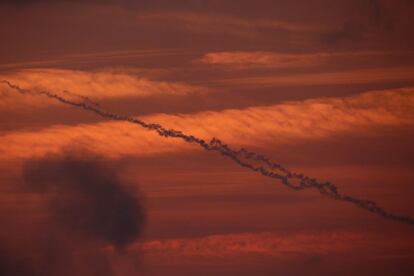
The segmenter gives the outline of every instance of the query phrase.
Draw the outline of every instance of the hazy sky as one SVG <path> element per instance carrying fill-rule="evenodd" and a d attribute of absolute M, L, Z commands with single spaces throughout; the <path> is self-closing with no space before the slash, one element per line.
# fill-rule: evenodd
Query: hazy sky
<path fill-rule="evenodd" d="M 243 147 L 261 153 L 293 170 L 335 184 L 341 192 L 374 201 L 390 212 L 414 217 L 413 193 L 414 161 L 414 2 L 407 0 L 269 0 L 249 1 L 209 0 L 75 1 L 17 0 L 0 2 L 0 80 L 6 80 L 32 91 L 48 90 L 74 101 L 97 102 L 100 108 L 176 129 L 207 140 L 216 137 L 236 149 Z M 244 169 L 217 153 L 208 152 L 177 139 L 166 138 L 132 124 L 104 119 L 92 114 L 43 97 L 23 95 L 4 84 L 0 84 L 0 274 L 8 276 L 61 275 L 330 275 L 410 275 L 414 274 L 414 226 L 386 220 L 354 206 L 321 196 L 316 190 L 293 192 L 277 181 Z"/>

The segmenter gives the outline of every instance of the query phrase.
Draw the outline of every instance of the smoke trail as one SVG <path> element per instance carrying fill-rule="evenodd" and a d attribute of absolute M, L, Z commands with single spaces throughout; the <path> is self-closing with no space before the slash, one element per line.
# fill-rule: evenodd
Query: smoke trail
<path fill-rule="evenodd" d="M 318 190 L 319 193 L 339 201 L 351 203 L 374 214 L 378 215 L 384 218 L 407 224 L 414 225 L 414 218 L 408 216 L 395 214 L 387 211 L 379 206 L 375 202 L 344 194 L 339 192 L 336 186 L 328 182 L 320 182 L 315 179 L 299 173 L 292 172 L 280 164 L 273 162 L 265 156 L 244 149 L 234 150 L 217 138 L 213 138 L 208 142 L 192 135 L 188 135 L 178 130 L 164 128 L 160 124 L 147 123 L 141 120 L 109 112 L 104 110 L 95 104 L 90 104 L 89 101 L 79 102 L 70 100 L 49 91 L 35 91 L 24 89 L 5 80 L 0 82 L 2 82 L 22 94 L 37 95 L 42 95 L 56 100 L 64 104 L 80 108 L 94 113 L 104 118 L 121 121 L 126 121 L 156 132 L 161 136 L 168 138 L 177 138 L 197 145 L 208 151 L 215 151 L 231 159 L 240 166 L 248 169 L 260 174 L 280 181 L 289 188 L 297 191 L 311 188 Z M 293 181 L 299 182 L 296 186 Z"/>
<path fill-rule="evenodd" d="M 71 92 L 67 90 L 63 90 L 63 93 L 69 96 L 74 97 L 80 98 L 82 100 L 86 103 L 88 103 L 97 107 L 100 107 L 99 103 L 95 102 L 88 97 L 81 95 L 76 94 Z"/>

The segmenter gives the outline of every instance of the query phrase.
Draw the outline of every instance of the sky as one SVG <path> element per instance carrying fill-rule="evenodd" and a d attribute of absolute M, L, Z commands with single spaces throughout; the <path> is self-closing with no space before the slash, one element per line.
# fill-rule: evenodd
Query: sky
<path fill-rule="evenodd" d="M 414 173 L 414 30 L 414 2 L 407 0 L 260 0 L 254 1 L 202 0 L 95 0 L 81 1 L 16 0 L 0 2 L 0 81 L 0 99 L 0 274 L 5 276 L 94 275 L 112 276 L 153 275 L 414 275 L 413 181 Z M 316 179 L 317 183 L 331 183 L 343 195 L 374 202 L 389 214 L 410 218 L 411 224 L 400 219 L 392 220 L 354 204 L 328 195 L 315 188 L 291 190 L 281 181 L 240 165 L 241 161 L 261 167 L 260 160 L 241 154 L 231 158 L 223 144 L 234 150 L 242 148 L 263 155 L 290 170 Z M 99 115 L 97 109 L 175 130 L 208 142 L 215 137 L 221 141 L 218 148 L 205 150 L 199 144 L 164 136 L 136 124 Z"/>

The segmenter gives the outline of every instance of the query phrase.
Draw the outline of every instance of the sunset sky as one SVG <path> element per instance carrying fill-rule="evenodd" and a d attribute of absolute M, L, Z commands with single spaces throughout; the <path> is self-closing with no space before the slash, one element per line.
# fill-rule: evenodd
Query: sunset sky
<path fill-rule="evenodd" d="M 245 148 L 263 155 L 295 172 L 335 185 L 341 193 L 376 202 L 380 207 L 393 214 L 414 218 L 414 1 L 406 0 L 118 0 L 2 0 L 0 4 L 0 79 L 31 92 L 24 94 L 2 82 L 0 90 L 0 275 L 10 276 L 99 275 L 108 276 L 161 275 L 414 275 L 414 225 L 386 219 L 350 204 L 321 195 L 316 189 L 293 191 L 278 181 L 242 167 L 219 153 L 208 151 L 179 139 L 162 137 L 155 132 L 124 121 L 113 121 L 35 93 L 47 91 L 72 101 L 180 131 L 209 141 L 215 136 L 233 149 Z"/>

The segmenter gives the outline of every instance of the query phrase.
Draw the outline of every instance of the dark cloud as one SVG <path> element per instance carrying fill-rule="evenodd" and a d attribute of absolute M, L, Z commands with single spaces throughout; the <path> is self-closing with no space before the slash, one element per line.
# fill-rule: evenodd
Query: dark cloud
<path fill-rule="evenodd" d="M 412 47 L 414 40 L 410 38 L 413 36 L 411 25 L 413 24 L 414 2 L 405 0 L 397 0 L 393 1 L 383 0 L 365 0 L 361 1 L 350 1 L 348 6 L 344 13 L 344 21 L 337 29 L 327 33 L 322 36 L 322 40 L 329 45 L 334 46 L 349 47 L 351 46 L 377 48 L 401 48 Z"/>
<path fill-rule="evenodd" d="M 5 276 L 34 276 L 38 275 L 29 265 L 25 259 L 15 259 L 4 252 L 0 252 L 0 275 Z"/>
<path fill-rule="evenodd" d="M 67 0 L 60 0 L 56 1 L 52 0 L 2 0 L 0 4 L 19 5 L 28 5 L 42 3 L 54 3 L 77 2 L 82 2 L 79 0 L 71 0 L 73 1 Z M 87 2 L 89 1 L 85 1 L 83 2 Z M 102 1 L 105 2 L 105 0 Z M 92 2 L 91 0 L 90 2 Z"/>
<path fill-rule="evenodd" d="M 131 192 L 119 182 L 116 175 L 99 160 L 79 160 L 73 157 L 68 157 L 61 160 L 47 159 L 30 161 L 25 165 L 24 174 L 26 182 L 30 188 L 45 192 L 51 192 L 55 194 L 50 202 L 56 221 L 69 228 L 90 238 L 99 238 L 118 247 L 122 247 L 139 237 L 144 221 L 144 212 L 141 204 Z"/>
<path fill-rule="evenodd" d="M 349 0 L 330 1 L 326 0 L 303 1 L 269 0 L 253 1 L 208 1 L 176 1 L 156 0 L 152 1 L 112 0 L 73 1 L 21 0 L 21 1 L 0 1 L 0 33 L 4 39 L 0 47 L 0 63 L 7 67 L 27 62 L 59 60 L 67 55 L 118 50 L 164 48 L 182 48 L 191 49 L 202 53 L 208 51 L 257 50 L 289 52 L 343 50 L 388 48 L 405 49 L 413 45 L 412 21 L 413 5 L 406 1 L 400 0 L 386 2 Z M 184 57 L 166 57 L 161 63 L 156 58 L 154 63 L 149 59 L 135 58 L 128 60 L 116 58 L 95 62 L 87 61 L 76 64 L 66 61 L 50 66 L 82 69 L 117 66 L 158 67 L 167 68 L 169 64 L 177 62 L 181 64 L 187 62 Z M 268 23 L 282 22 L 281 27 L 269 27 Z"/>
<path fill-rule="evenodd" d="M 2 245 L 0 253 L 0 275 L 10 276 L 95 275 L 109 276 L 114 275 L 111 254 L 119 254 L 128 261 L 129 257 L 126 247 L 140 237 L 145 221 L 145 214 L 144 209 L 136 190 L 121 182 L 117 176 L 116 171 L 103 160 L 97 157 L 90 157 L 69 155 L 63 157 L 55 156 L 37 160 L 28 161 L 23 167 L 23 182 L 18 189 L 19 196 L 30 195 L 42 199 L 35 209 L 24 208 L 24 212 L 12 214 L 6 209 L 0 211 L 0 221 L 4 226 L 0 231 L 0 241 Z"/>

